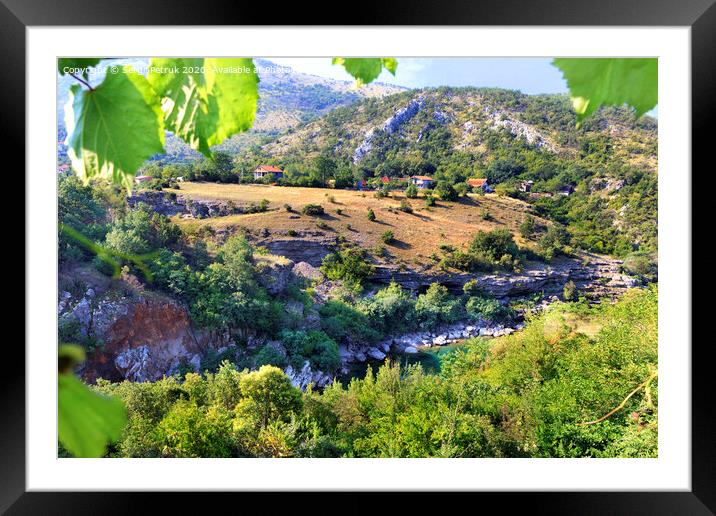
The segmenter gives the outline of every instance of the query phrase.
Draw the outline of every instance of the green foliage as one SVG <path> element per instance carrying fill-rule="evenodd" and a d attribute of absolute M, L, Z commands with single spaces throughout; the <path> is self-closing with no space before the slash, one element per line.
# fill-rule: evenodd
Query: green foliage
<path fill-rule="evenodd" d="M 407 201 L 404 199 L 400 202 L 399 210 L 405 213 L 413 213 L 413 208 L 411 204 Z"/>
<path fill-rule="evenodd" d="M 476 233 L 471 242 L 469 247 L 472 252 L 477 253 L 491 260 L 495 261 L 506 254 L 516 258 L 518 250 L 511 233 L 505 229 L 496 229 L 488 232 L 480 231 Z"/>
<path fill-rule="evenodd" d="M 354 77 L 358 86 L 370 83 L 378 77 L 384 68 L 394 75 L 395 75 L 398 63 L 396 59 L 392 58 L 333 58 L 332 64 L 342 65 L 349 74 Z"/>
<path fill-rule="evenodd" d="M 280 369 L 267 365 L 254 372 L 239 372 L 225 362 L 216 374 L 187 374 L 183 384 L 171 377 L 151 383 L 98 383 L 97 391 L 123 400 L 130 420 L 115 447 L 117 456 L 230 457 L 655 457 L 658 453 L 657 321 L 658 305 L 656 288 L 629 291 L 618 302 L 592 306 L 556 303 L 528 321 L 524 331 L 496 339 L 471 339 L 460 349 L 446 355 L 438 374 L 426 374 L 420 366 L 382 365 L 375 373 L 369 369 L 363 378 L 300 393 Z M 370 319 L 411 321 L 410 298 L 395 283 L 365 301 L 372 305 L 359 307 Z M 323 355 L 325 342 L 333 342 L 324 333 L 288 332 L 281 339 L 289 353 Z M 451 302 L 444 289 L 432 285 L 423 300 L 443 311 Z M 484 315 L 496 301 L 472 296 L 467 305 Z M 346 307 L 333 306 L 333 313 L 343 313 Z"/>
<path fill-rule="evenodd" d="M 637 118 L 656 106 L 658 99 L 658 59 L 654 58 L 560 58 L 553 60 L 553 64 L 561 70 L 569 87 L 574 109 L 577 114 L 578 123 L 593 113 L 602 105 L 617 105 L 627 104 L 635 108 Z"/>
<path fill-rule="evenodd" d="M 468 298 L 465 305 L 466 312 L 472 317 L 479 318 L 491 321 L 496 321 L 511 315 L 510 311 L 497 300 L 495 299 L 479 296 L 473 296 Z"/>
<path fill-rule="evenodd" d="M 133 254 L 137 255 L 146 254 L 161 248 L 167 247 L 177 243 L 181 235 L 180 228 L 166 217 L 154 212 L 148 205 L 140 204 L 137 209 L 128 211 L 124 216 L 117 219 L 110 225 L 106 237 L 106 244 L 108 248 L 125 254 Z"/>
<path fill-rule="evenodd" d="M 459 195 L 455 189 L 452 184 L 446 181 L 439 181 L 435 187 L 434 192 L 441 200 L 448 201 L 455 201 L 458 199 Z"/>
<path fill-rule="evenodd" d="M 416 325 L 415 308 L 415 301 L 398 283 L 391 282 L 388 286 L 378 291 L 373 296 L 362 301 L 360 307 L 362 312 L 366 314 L 368 322 L 382 335 L 397 334 L 403 333 L 414 329 Z"/>
<path fill-rule="evenodd" d="M 536 230 L 536 223 L 534 217 L 531 215 L 527 214 L 524 218 L 519 227 L 520 234 L 525 238 L 529 238 L 533 236 Z"/>
<path fill-rule="evenodd" d="M 59 224 L 82 230 L 83 234 L 91 241 L 100 241 L 104 239 L 106 233 L 107 203 L 93 186 L 84 184 L 75 176 L 60 176 L 58 183 L 58 220 Z M 59 230 L 58 239 L 59 260 L 74 260 L 79 261 L 88 259 L 93 254 L 64 232 Z"/>
<path fill-rule="evenodd" d="M 105 453 L 107 444 L 120 438 L 123 428 L 126 423 L 126 412 L 120 400 L 95 393 L 70 372 L 58 374 L 58 437 L 63 446 L 76 457 L 101 457 Z"/>
<path fill-rule="evenodd" d="M 655 253 L 632 253 L 625 257 L 623 264 L 624 270 L 629 274 L 637 277 L 646 282 L 652 282 L 656 281 L 658 273 L 658 260 Z"/>
<path fill-rule="evenodd" d="M 451 323 L 457 321 L 462 314 L 462 308 L 459 300 L 451 297 L 446 287 L 436 283 L 432 283 L 424 294 L 418 296 L 415 306 L 415 312 L 421 326 L 425 328 L 430 328 L 445 323 Z"/>
<path fill-rule="evenodd" d="M 155 154 L 163 151 L 164 137 L 160 99 L 145 78 L 128 66 L 124 66 L 116 73 L 107 73 L 102 84 L 93 89 L 82 89 L 78 84 L 70 87 L 70 99 L 65 109 L 65 123 L 68 135 L 68 152 L 73 168 L 79 177 L 86 181 L 94 177 L 103 177 L 124 185 L 129 191 L 133 187 L 133 175 L 146 159 Z"/>
<path fill-rule="evenodd" d="M 550 260 L 555 256 L 562 254 L 569 254 L 569 248 L 567 247 L 570 240 L 570 236 L 567 230 L 562 226 L 558 224 L 554 224 L 549 226 L 545 234 L 539 239 L 539 248 L 546 258 L 548 260 Z"/>
<path fill-rule="evenodd" d="M 288 366 L 287 358 L 276 346 L 269 344 L 265 344 L 255 356 L 255 363 L 258 368 L 264 365 L 272 365 L 281 368 Z"/>
<path fill-rule="evenodd" d="M 566 301 L 576 301 L 578 292 L 575 284 L 571 279 L 565 283 L 563 290 L 563 299 Z"/>
<path fill-rule="evenodd" d="M 258 77 L 252 60 L 244 58 L 156 58 L 151 60 L 148 81 L 163 101 L 162 106 L 166 126 L 193 148 L 207 156 L 211 156 L 210 147 L 217 145 L 233 134 L 248 130 L 253 123 L 258 97 Z"/>
<path fill-rule="evenodd" d="M 418 197 L 418 190 L 417 186 L 411 183 L 405 190 L 405 194 L 407 198 L 413 199 Z"/>
<path fill-rule="evenodd" d="M 381 236 L 381 240 L 386 244 L 391 244 L 394 240 L 394 234 L 392 230 L 386 230 Z"/>
<path fill-rule="evenodd" d="M 376 220 L 376 216 L 372 208 L 368 208 L 367 213 L 367 219 L 372 222 Z"/>
<path fill-rule="evenodd" d="M 325 212 L 323 206 L 316 204 L 306 204 L 302 209 L 302 213 L 306 215 L 315 216 L 322 216 Z"/>
<path fill-rule="evenodd" d="M 232 448 L 231 422 L 232 424 L 231 412 L 219 406 L 202 407 L 193 401 L 181 400 L 175 403 L 157 427 L 158 440 L 164 457 L 229 457 Z"/>
<path fill-rule="evenodd" d="M 271 421 L 290 421 L 291 414 L 300 410 L 302 405 L 300 392 L 293 387 L 284 372 L 275 367 L 266 365 L 257 370 L 242 376 L 240 382 L 240 387 L 243 397 L 236 407 L 236 412 L 239 417 L 255 421 L 260 428 L 266 428 Z"/>
<path fill-rule="evenodd" d="M 369 343 L 376 341 L 380 335 L 374 328 L 376 321 L 372 318 L 370 313 L 366 314 L 358 307 L 351 306 L 349 303 L 339 300 L 329 300 L 320 308 L 321 322 L 321 327 L 324 332 L 337 342 L 343 342 L 348 343 L 352 342 Z"/>
<path fill-rule="evenodd" d="M 374 272 L 374 266 L 367 261 L 365 249 L 359 248 L 349 248 L 338 252 L 330 254 L 324 258 L 320 269 L 328 279 L 335 280 L 342 280 L 350 287 L 354 287 L 359 288 Z"/>

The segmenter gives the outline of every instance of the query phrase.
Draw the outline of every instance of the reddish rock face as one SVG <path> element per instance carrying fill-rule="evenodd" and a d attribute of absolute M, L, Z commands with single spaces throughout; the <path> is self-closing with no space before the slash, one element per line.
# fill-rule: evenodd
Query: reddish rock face
<path fill-rule="evenodd" d="M 108 328 L 103 337 L 104 345 L 98 348 L 89 358 L 82 372 L 85 381 L 95 381 L 98 377 L 114 381 L 129 379 L 135 381 L 152 381 L 160 378 L 176 367 L 183 361 L 188 361 L 195 355 L 201 352 L 201 347 L 194 334 L 188 313 L 183 307 L 172 301 L 161 298 L 143 298 L 128 307 L 127 313 L 118 317 Z M 137 363 L 139 354 L 143 357 L 142 364 Z M 140 348 L 141 353 L 126 353 Z"/>

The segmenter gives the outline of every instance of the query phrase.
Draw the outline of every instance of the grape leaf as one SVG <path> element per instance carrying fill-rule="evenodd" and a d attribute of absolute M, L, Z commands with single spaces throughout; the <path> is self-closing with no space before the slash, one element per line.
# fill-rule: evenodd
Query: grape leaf
<path fill-rule="evenodd" d="M 162 113 L 159 99 L 145 78 L 129 66 L 117 67 L 116 73 L 107 73 L 102 83 L 95 89 L 84 89 L 77 85 L 71 86 L 69 100 L 65 107 L 65 120 L 67 131 L 68 156 L 77 175 L 86 181 L 95 176 L 111 178 L 115 183 L 122 183 L 131 191 L 135 172 L 146 159 L 157 153 L 163 152 L 164 136 Z"/>
<path fill-rule="evenodd" d="M 210 147 L 217 145 L 234 134 L 250 129 L 254 120 L 258 98 L 258 77 L 251 59 L 241 58 L 164 58 L 152 59 L 148 80 L 162 100 L 162 105 L 166 126 L 193 148 L 210 157 L 211 153 Z"/>
<path fill-rule="evenodd" d="M 58 436 L 64 447 L 76 457 L 100 457 L 104 455 L 108 443 L 120 438 L 127 419 L 125 408 L 118 398 L 104 396 L 92 391 L 76 377 L 69 373 L 58 375 Z"/>
<path fill-rule="evenodd" d="M 66 75 L 65 69 L 70 68 L 83 69 L 82 76 L 86 78 L 88 75 L 88 67 L 96 66 L 100 62 L 101 58 L 58 58 L 58 72 L 62 75 Z"/>
<path fill-rule="evenodd" d="M 637 118 L 657 105 L 658 99 L 658 59 L 654 58 L 555 58 L 552 63 L 561 70 L 569 88 L 578 123 L 594 112 L 602 105 L 620 105 L 627 104 L 635 108 Z"/>
<path fill-rule="evenodd" d="M 85 360 L 85 354 L 84 350 L 81 346 L 74 344 L 61 344 L 58 349 L 58 369 L 60 373 L 70 372 L 73 367 Z"/>
<path fill-rule="evenodd" d="M 397 69 L 397 60 L 394 58 L 333 58 L 332 64 L 342 65 L 348 73 L 356 79 L 356 84 L 359 86 L 370 83 L 378 77 L 384 68 L 394 75 Z"/>

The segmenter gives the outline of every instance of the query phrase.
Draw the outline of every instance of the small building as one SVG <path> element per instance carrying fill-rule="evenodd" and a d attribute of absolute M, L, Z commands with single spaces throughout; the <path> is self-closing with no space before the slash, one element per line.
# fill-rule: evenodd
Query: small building
<path fill-rule="evenodd" d="M 283 177 L 283 172 L 280 168 L 270 165 L 260 165 L 253 172 L 255 180 L 260 180 L 268 176 L 275 180 L 279 179 Z"/>
<path fill-rule="evenodd" d="M 558 189 L 557 194 L 564 196 L 568 196 L 571 195 L 574 191 L 574 187 L 570 185 L 568 185 Z"/>
<path fill-rule="evenodd" d="M 519 189 L 520 191 L 525 192 L 530 192 L 534 184 L 534 181 L 528 180 L 529 181 L 524 181 L 520 182 Z"/>
<path fill-rule="evenodd" d="M 434 184 L 434 179 L 428 176 L 413 175 L 410 179 L 412 184 L 413 184 L 419 188 L 432 188 Z"/>
<path fill-rule="evenodd" d="M 154 179 L 153 176 L 147 175 L 138 175 L 140 176 L 136 176 L 134 180 L 135 184 L 139 184 L 144 183 L 150 181 Z"/>
<path fill-rule="evenodd" d="M 387 176 L 382 176 L 380 179 L 381 183 L 385 184 L 389 184 L 391 182 L 391 178 Z"/>
<path fill-rule="evenodd" d="M 481 189 L 485 192 L 493 191 L 492 190 L 486 178 L 473 178 L 466 181 L 469 187 L 473 189 Z"/>
<path fill-rule="evenodd" d="M 365 187 L 366 189 L 366 181 L 364 180 L 357 180 L 355 184 L 357 190 L 363 190 Z"/>

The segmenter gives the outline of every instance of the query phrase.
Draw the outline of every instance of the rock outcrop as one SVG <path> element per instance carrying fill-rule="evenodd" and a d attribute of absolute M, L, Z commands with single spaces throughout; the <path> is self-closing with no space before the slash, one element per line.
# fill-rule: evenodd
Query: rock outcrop
<path fill-rule="evenodd" d="M 318 389 L 324 387 L 333 382 L 334 376 L 317 370 L 315 372 L 311 367 L 310 363 L 307 359 L 300 370 L 295 370 L 290 364 L 284 371 L 293 385 L 304 390 L 311 384 Z"/>
<path fill-rule="evenodd" d="M 545 296 L 556 295 L 561 296 L 565 285 L 569 280 L 574 282 L 580 294 L 590 297 L 614 297 L 637 285 L 637 281 L 620 271 L 621 261 L 608 258 L 589 255 L 585 261 L 571 258 L 559 258 L 548 264 L 536 262 L 528 264 L 521 272 L 487 273 L 463 273 L 455 272 L 434 274 L 382 265 L 377 266 L 373 281 L 384 283 L 395 281 L 405 288 L 413 290 L 420 290 L 435 282 L 442 284 L 455 293 L 461 293 L 464 285 L 473 279 L 477 280 L 480 289 L 498 299 L 516 298 L 540 293 Z"/>
<path fill-rule="evenodd" d="M 245 213 L 250 210 L 248 206 L 237 205 L 230 201 L 193 199 L 183 195 L 171 192 L 147 191 L 140 191 L 127 198 L 127 202 L 130 208 L 135 208 L 140 204 L 145 204 L 158 213 L 168 216 L 183 215 L 199 219 L 211 217 L 217 217 Z"/>
<path fill-rule="evenodd" d="M 295 263 L 304 262 L 313 267 L 319 267 L 326 256 L 335 251 L 338 247 L 338 241 L 336 237 L 332 236 L 326 236 L 322 234 L 302 235 L 298 238 L 290 237 L 275 237 L 268 239 L 256 239 L 255 244 L 267 248 L 271 254 L 282 256 L 287 258 Z"/>
<path fill-rule="evenodd" d="M 201 357 L 214 343 L 215 339 L 194 332 L 187 309 L 175 301 L 157 294 L 120 296 L 114 291 L 99 299 L 89 291 L 77 301 L 67 292 L 60 295 L 59 312 L 60 324 L 76 324 L 81 335 L 92 338 L 96 345 L 79 372 L 86 381 L 92 382 L 99 378 L 111 380 L 152 381 L 174 373 L 182 366 L 198 370 Z"/>
<path fill-rule="evenodd" d="M 418 113 L 422 107 L 424 102 L 424 98 L 420 97 L 416 99 L 413 99 L 405 106 L 396 111 L 394 115 L 385 120 L 379 129 L 387 134 L 392 134 L 398 131 L 402 125 L 406 123 Z M 372 128 L 365 133 L 363 140 L 356 148 L 353 154 L 353 163 L 357 164 L 372 150 L 376 129 Z"/>

